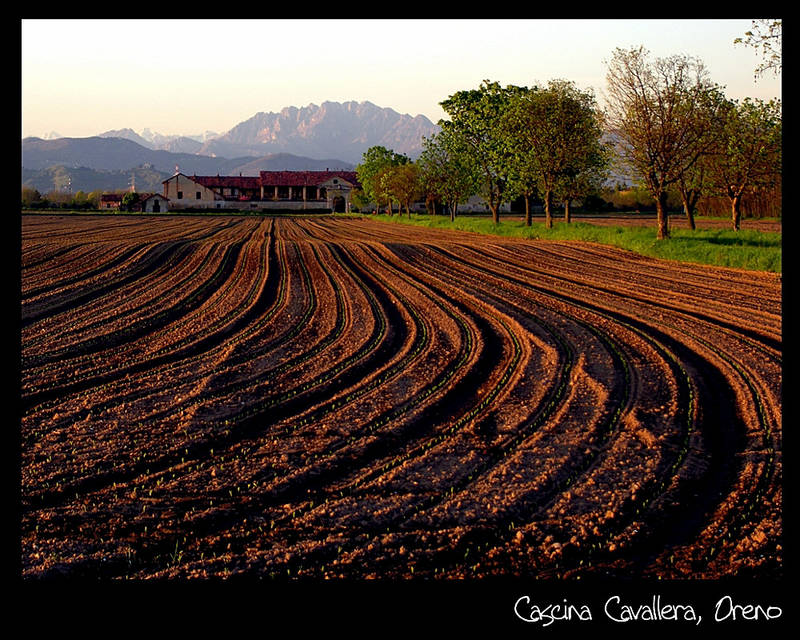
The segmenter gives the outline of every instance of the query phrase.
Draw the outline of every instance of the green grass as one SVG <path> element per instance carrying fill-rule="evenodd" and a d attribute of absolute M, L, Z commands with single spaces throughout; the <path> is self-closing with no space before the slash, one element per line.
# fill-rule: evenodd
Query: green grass
<path fill-rule="evenodd" d="M 457 217 L 452 224 L 447 216 L 412 215 L 410 220 L 407 216 L 376 215 L 369 218 L 397 224 L 410 224 L 433 228 L 450 229 L 508 237 L 561 241 L 596 242 L 632 251 L 645 256 L 663 259 L 760 271 L 782 272 L 781 233 L 755 231 L 746 229 L 747 220 L 743 221 L 743 228 L 738 233 L 731 230 L 704 230 L 672 229 L 670 239 L 657 240 L 655 223 L 650 221 L 641 223 L 649 226 L 607 226 L 575 221 L 569 224 L 556 220 L 552 229 L 547 229 L 543 222 L 534 221 L 528 228 L 522 220 L 502 220 L 496 226 L 489 217 Z"/>

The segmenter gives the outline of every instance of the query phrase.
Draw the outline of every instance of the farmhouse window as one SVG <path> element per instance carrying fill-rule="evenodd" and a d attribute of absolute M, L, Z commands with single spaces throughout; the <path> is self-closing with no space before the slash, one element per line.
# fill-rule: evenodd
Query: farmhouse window
<path fill-rule="evenodd" d="M 196 199 L 200 200 L 201 198 L 201 193 L 202 192 L 198 191 L 196 193 Z"/>
<path fill-rule="evenodd" d="M 177 194 L 178 199 L 182 199 L 183 197 L 183 193 L 182 191 L 178 191 Z"/>

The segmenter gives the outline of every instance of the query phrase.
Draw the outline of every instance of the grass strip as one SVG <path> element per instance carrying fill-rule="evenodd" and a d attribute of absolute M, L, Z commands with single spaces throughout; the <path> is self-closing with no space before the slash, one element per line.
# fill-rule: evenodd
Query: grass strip
<path fill-rule="evenodd" d="M 655 226 L 608 226 L 575 221 L 569 223 L 554 221 L 553 228 L 547 229 L 543 222 L 534 222 L 528 228 L 522 219 L 501 220 L 495 225 L 489 217 L 461 216 L 451 222 L 449 217 L 413 214 L 410 218 L 405 215 L 391 215 L 372 215 L 367 218 L 390 223 L 414 225 L 437 229 L 449 229 L 497 236 L 539 240 L 591 242 L 614 246 L 653 258 L 758 271 L 782 273 L 782 246 L 780 233 L 742 229 L 738 232 L 724 229 L 700 229 L 694 230 L 673 228 L 669 239 L 657 240 Z"/>

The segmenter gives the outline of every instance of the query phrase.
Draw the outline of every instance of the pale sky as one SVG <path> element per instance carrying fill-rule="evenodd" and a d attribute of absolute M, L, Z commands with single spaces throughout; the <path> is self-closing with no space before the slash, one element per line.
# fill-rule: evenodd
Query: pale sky
<path fill-rule="evenodd" d="M 726 87 L 728 98 L 781 98 L 781 78 L 768 73 L 756 80 L 753 74 L 761 59 L 753 49 L 732 43 L 752 26 L 750 19 L 660 20 L 581 19 L 569 20 L 528 19 L 334 20 L 62 20 L 26 19 L 21 21 L 22 136 L 42 136 L 54 131 L 66 137 L 84 137 L 128 127 L 140 134 L 144 128 L 163 134 L 195 135 L 210 130 L 221 134 L 259 112 L 277 112 L 288 106 L 302 107 L 327 101 L 366 101 L 414 116 L 421 113 L 434 122 L 446 116 L 438 104 L 457 91 L 477 88 L 484 79 L 527 87 L 559 78 L 573 81 L 580 89 L 592 89 L 602 102 L 607 66 L 615 48 L 646 47 L 654 57 L 682 54 L 698 57 L 707 67 L 711 80 Z"/>

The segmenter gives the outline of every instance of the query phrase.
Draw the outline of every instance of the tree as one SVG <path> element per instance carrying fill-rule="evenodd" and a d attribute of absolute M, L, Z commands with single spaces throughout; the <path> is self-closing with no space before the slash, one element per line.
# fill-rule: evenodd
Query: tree
<path fill-rule="evenodd" d="M 716 149 L 709 163 L 712 178 L 718 190 L 730 199 L 733 230 L 740 229 L 742 197 L 749 191 L 765 186 L 773 186 L 780 181 L 782 166 L 782 129 L 781 102 L 777 100 L 765 101 L 747 98 L 742 101 L 728 101 L 719 118 L 719 132 Z"/>
<path fill-rule="evenodd" d="M 764 60 L 755 70 L 754 75 L 756 79 L 770 70 L 776 75 L 782 71 L 782 20 L 776 19 L 759 19 L 752 21 L 751 29 L 745 32 L 745 38 L 738 37 L 734 40 L 734 44 L 743 44 L 759 51 Z"/>
<path fill-rule="evenodd" d="M 419 183 L 419 168 L 413 163 L 405 163 L 398 165 L 393 165 L 384 169 L 380 174 L 381 191 L 398 202 L 398 213 L 403 206 L 410 219 L 410 203 L 415 200 L 420 192 Z"/>
<path fill-rule="evenodd" d="M 87 197 L 87 199 L 93 209 L 100 209 L 100 203 L 102 194 L 102 190 L 98 189 L 90 192 Z"/>
<path fill-rule="evenodd" d="M 136 205 L 139 201 L 139 194 L 135 192 L 127 192 L 122 196 L 121 206 L 123 210 L 132 211 Z"/>
<path fill-rule="evenodd" d="M 708 79 L 704 65 L 698 59 L 678 55 L 649 61 L 646 49 L 641 47 L 628 50 L 616 49 L 608 68 L 607 79 L 607 112 L 609 129 L 616 142 L 618 153 L 633 174 L 643 181 L 656 203 L 659 239 L 669 238 L 668 218 L 666 209 L 667 193 L 710 147 L 712 139 L 708 132 L 714 120 L 713 103 L 717 90 Z"/>
<path fill-rule="evenodd" d="M 351 203 L 358 211 L 362 211 L 366 210 L 370 202 L 369 198 L 366 195 L 362 189 L 352 189 L 350 196 Z"/>
<path fill-rule="evenodd" d="M 23 207 L 29 207 L 35 203 L 39 203 L 42 199 L 42 197 L 39 191 L 31 187 L 23 186 L 21 192 L 21 199 Z"/>
<path fill-rule="evenodd" d="M 697 205 L 701 198 L 714 190 L 710 177 L 709 163 L 720 134 L 719 117 L 727 100 L 720 89 L 715 87 L 709 89 L 697 106 L 696 116 L 699 120 L 697 124 L 698 130 L 704 133 L 698 141 L 699 146 L 704 150 L 693 164 L 687 167 L 679 176 L 674 186 L 680 198 L 690 229 L 697 230 L 694 216 Z"/>
<path fill-rule="evenodd" d="M 381 182 L 381 173 L 390 166 L 396 166 L 410 162 L 410 158 L 381 146 L 373 146 L 362 154 L 362 161 L 356 168 L 356 174 L 368 199 L 374 202 L 379 206 L 386 201 L 388 208 L 388 213 L 391 214 L 391 202 L 388 195 L 383 189 Z"/>
<path fill-rule="evenodd" d="M 480 174 L 479 168 L 468 146 L 462 138 L 455 133 L 453 129 L 444 129 L 430 137 L 423 139 L 423 150 L 417 162 L 420 170 L 420 181 L 426 192 L 446 203 L 450 211 L 451 222 L 455 219 L 458 205 L 464 202 L 479 189 Z"/>
<path fill-rule="evenodd" d="M 680 196 L 687 222 L 691 230 L 696 230 L 696 224 L 694 216 L 698 203 L 703 195 L 707 194 L 710 188 L 710 180 L 708 164 L 708 156 L 704 155 L 689 169 L 680 176 L 676 184 L 676 188 Z"/>
<path fill-rule="evenodd" d="M 553 200 L 557 189 L 577 188 L 583 183 L 576 178 L 583 173 L 583 181 L 588 181 L 590 173 L 604 171 L 606 156 L 601 143 L 603 132 L 599 113 L 592 93 L 578 90 L 573 83 L 563 80 L 552 80 L 545 89 L 532 89 L 516 93 L 506 114 L 506 125 L 512 137 L 512 161 L 513 173 L 523 195 L 528 195 L 534 184 L 544 200 L 547 227 L 552 228 L 552 210 Z M 526 224 L 531 219 L 526 206 Z"/>
<path fill-rule="evenodd" d="M 450 135 L 458 137 L 469 151 L 480 169 L 483 185 L 482 194 L 486 199 L 495 224 L 499 222 L 499 209 L 507 194 L 509 167 L 509 157 L 506 132 L 504 128 L 504 118 L 511 96 L 525 89 L 511 85 L 503 89 L 498 83 L 484 80 L 478 89 L 460 91 L 450 96 L 440 104 L 451 119 L 439 121 L 440 128 Z"/>
<path fill-rule="evenodd" d="M 594 163 L 575 175 L 567 175 L 555 185 L 554 195 L 564 204 L 564 222 L 571 223 L 570 207 L 571 201 L 582 197 L 597 196 L 601 191 L 606 177 L 605 168 L 609 157 L 605 154 L 601 154 Z"/>

